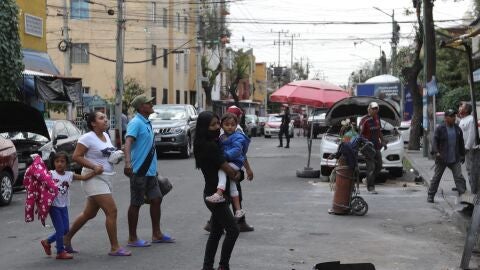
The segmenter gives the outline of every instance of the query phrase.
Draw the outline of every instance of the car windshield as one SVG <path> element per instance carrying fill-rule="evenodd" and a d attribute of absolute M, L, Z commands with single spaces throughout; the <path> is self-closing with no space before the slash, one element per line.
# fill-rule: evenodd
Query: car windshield
<path fill-rule="evenodd" d="M 154 113 L 149 117 L 150 119 L 161 120 L 185 120 L 186 118 L 186 114 L 185 107 L 183 107 L 177 106 L 179 107 L 171 106 L 166 106 L 162 107 L 154 107 Z"/>
<path fill-rule="evenodd" d="M 280 122 L 282 121 L 282 117 L 277 115 L 272 115 L 270 116 L 269 117 L 268 122 Z"/>
<path fill-rule="evenodd" d="M 45 137 L 41 135 L 33 133 L 27 132 L 6 132 L 4 133 L 0 133 L 0 135 L 7 139 L 9 139 L 13 141 L 16 140 L 27 140 L 41 142 L 47 142 L 50 140 Z"/>

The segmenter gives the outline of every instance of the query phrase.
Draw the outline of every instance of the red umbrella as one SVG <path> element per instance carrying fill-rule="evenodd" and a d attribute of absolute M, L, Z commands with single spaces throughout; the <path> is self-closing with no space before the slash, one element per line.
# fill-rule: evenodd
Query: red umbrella
<path fill-rule="evenodd" d="M 270 98 L 271 102 L 290 103 L 288 104 L 305 105 L 315 107 L 330 107 L 339 100 L 351 96 L 345 90 L 338 86 L 324 81 L 316 80 L 303 80 L 301 81 L 297 81 L 291 82 L 275 91 Z"/>

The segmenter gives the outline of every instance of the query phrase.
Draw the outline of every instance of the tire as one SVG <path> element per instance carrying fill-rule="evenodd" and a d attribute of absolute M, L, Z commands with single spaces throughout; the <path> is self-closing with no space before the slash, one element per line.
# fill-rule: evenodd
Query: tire
<path fill-rule="evenodd" d="M 263 137 L 267 138 L 271 138 L 271 135 L 266 135 Z"/>
<path fill-rule="evenodd" d="M 350 203 L 351 205 L 351 212 L 352 214 L 357 216 L 361 216 L 365 215 L 368 211 L 368 205 L 364 199 L 362 197 L 358 196 L 353 196 Z"/>
<path fill-rule="evenodd" d="M 181 149 L 180 153 L 181 157 L 186 159 L 190 158 L 192 151 L 191 138 L 189 137 L 187 137 L 187 142 L 185 146 Z"/>
<path fill-rule="evenodd" d="M 397 178 L 402 177 L 404 172 L 403 169 L 403 167 L 395 167 L 397 168 L 392 168 L 388 169 L 390 175 Z"/>
<path fill-rule="evenodd" d="M 14 181 L 12 176 L 10 173 L 6 172 L 0 172 L 0 206 L 4 206 L 10 204 L 11 201 L 13 196 L 13 185 Z"/>
<path fill-rule="evenodd" d="M 319 178 L 320 176 L 320 171 L 318 170 L 309 169 L 311 170 L 301 169 L 299 169 L 301 170 L 297 170 L 296 173 L 297 177 L 304 178 Z"/>
<path fill-rule="evenodd" d="M 324 176 L 330 176 L 331 173 L 333 169 L 333 167 L 323 166 L 321 166 L 320 171 L 321 171 L 321 175 Z"/>

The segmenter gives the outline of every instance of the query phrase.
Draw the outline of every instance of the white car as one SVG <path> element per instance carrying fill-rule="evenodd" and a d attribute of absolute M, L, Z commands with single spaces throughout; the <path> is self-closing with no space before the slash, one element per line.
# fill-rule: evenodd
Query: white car
<path fill-rule="evenodd" d="M 280 127 L 282 119 L 282 116 L 278 114 L 270 114 L 269 116 L 268 114 L 268 119 L 264 127 L 264 134 L 265 138 L 269 138 L 273 136 L 278 136 L 278 135 L 280 131 Z M 294 134 L 294 129 L 293 120 L 291 120 L 289 124 L 289 131 L 288 133 L 290 138 L 293 138 Z"/>
<path fill-rule="evenodd" d="M 405 144 L 408 144 L 409 142 L 410 130 L 411 124 L 411 120 L 407 120 L 409 121 L 402 121 L 400 127 L 398 128 L 403 138 Z"/>
<path fill-rule="evenodd" d="M 326 118 L 326 122 L 330 127 L 322 137 L 320 145 L 320 164 L 321 174 L 325 176 L 329 176 L 337 160 L 329 160 L 328 158 L 331 154 L 336 153 L 340 143 L 339 132 L 341 126 L 340 122 L 348 118 L 355 118 L 357 121 L 357 127 L 360 120 L 367 111 L 368 104 L 373 101 L 377 102 L 380 107 L 379 114 L 381 119 L 381 123 L 383 136 L 387 143 L 387 150 L 381 149 L 383 168 L 389 171 L 390 174 L 395 177 L 401 177 L 403 173 L 404 141 L 397 127 L 400 125 L 400 115 L 390 103 L 373 97 L 350 97 L 335 103 L 327 113 Z M 360 172 L 367 170 L 364 158 L 360 154 L 358 158 Z"/>

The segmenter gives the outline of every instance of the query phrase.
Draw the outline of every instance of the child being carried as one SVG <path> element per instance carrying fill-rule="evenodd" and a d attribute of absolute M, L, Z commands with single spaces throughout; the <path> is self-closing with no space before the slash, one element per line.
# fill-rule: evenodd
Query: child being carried
<path fill-rule="evenodd" d="M 221 126 L 223 133 L 219 138 L 219 143 L 226 159 L 232 169 L 239 171 L 243 168 L 250 140 L 243 132 L 237 131 L 238 119 L 234 114 L 226 112 L 221 119 Z M 223 170 L 219 170 L 218 175 L 218 179 L 217 192 L 210 196 L 206 197 L 206 200 L 212 203 L 220 203 L 225 201 L 224 194 L 226 187 L 226 175 Z M 235 181 L 230 181 L 230 196 L 232 199 L 233 206 L 235 210 L 235 217 L 240 218 L 245 215 L 245 211 L 240 206 L 239 192 L 238 192 Z"/>

